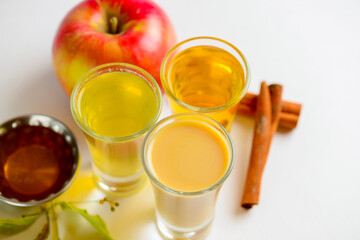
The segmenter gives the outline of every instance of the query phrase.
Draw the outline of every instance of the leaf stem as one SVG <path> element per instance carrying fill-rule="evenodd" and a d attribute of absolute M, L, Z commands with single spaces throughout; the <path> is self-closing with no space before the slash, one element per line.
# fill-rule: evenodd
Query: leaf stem
<path fill-rule="evenodd" d="M 60 240 L 59 236 L 58 227 L 57 218 L 58 220 L 58 215 L 56 211 L 55 212 L 54 207 L 58 205 L 58 203 L 51 203 L 51 207 L 48 209 L 51 215 L 51 220 L 52 240 Z"/>

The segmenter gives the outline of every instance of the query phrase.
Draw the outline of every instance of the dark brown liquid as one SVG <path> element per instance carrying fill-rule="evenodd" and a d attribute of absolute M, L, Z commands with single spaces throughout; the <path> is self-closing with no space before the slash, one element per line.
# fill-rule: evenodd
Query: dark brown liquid
<path fill-rule="evenodd" d="M 32 199 L 39 200 L 43 199 L 52 193 L 58 192 L 63 186 L 66 181 L 71 178 L 74 159 L 69 143 L 59 134 L 47 128 L 39 126 L 21 126 L 11 130 L 4 135 L 0 137 L 0 191 L 2 195 L 8 198 L 15 198 L 21 201 L 28 201 Z"/>

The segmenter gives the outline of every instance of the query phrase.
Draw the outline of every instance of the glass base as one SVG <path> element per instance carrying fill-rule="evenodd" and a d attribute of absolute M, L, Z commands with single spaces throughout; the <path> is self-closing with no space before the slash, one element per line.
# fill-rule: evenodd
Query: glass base
<path fill-rule="evenodd" d="M 98 169 L 94 165 L 93 167 L 94 177 L 94 181 L 97 187 L 106 194 L 110 196 L 118 198 L 125 197 L 129 196 L 136 193 L 141 190 L 144 186 L 146 181 L 146 176 L 143 170 L 142 170 L 135 174 L 131 176 L 122 178 L 109 176 L 103 173 Z"/>
<path fill-rule="evenodd" d="M 203 240 L 208 234 L 210 230 L 212 222 L 212 218 L 207 221 L 203 224 L 199 226 L 192 228 L 183 228 L 174 226 L 168 223 L 156 212 L 156 222 L 157 228 L 159 232 L 163 239 L 168 240 L 184 240 L 188 239 L 195 240 Z"/>

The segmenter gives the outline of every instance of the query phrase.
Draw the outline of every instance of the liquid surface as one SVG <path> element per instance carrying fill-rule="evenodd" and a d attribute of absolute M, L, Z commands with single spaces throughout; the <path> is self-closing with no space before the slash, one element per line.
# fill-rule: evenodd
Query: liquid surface
<path fill-rule="evenodd" d="M 50 129 L 40 126 L 20 126 L 10 130 L 0 137 L 0 191 L 3 196 L 10 198 L 15 198 L 21 201 L 27 201 L 32 199 L 39 200 L 43 199 L 52 193 L 58 192 L 63 186 L 65 182 L 71 178 L 73 165 L 75 160 L 72 152 L 71 147 L 64 137 Z"/>
<path fill-rule="evenodd" d="M 222 106 L 240 97 L 242 91 L 245 85 L 245 80 L 244 71 L 239 61 L 230 53 L 220 48 L 212 46 L 195 46 L 182 51 L 173 58 L 169 64 L 167 77 L 169 85 L 173 93 L 178 99 L 187 104 L 195 107 L 206 108 L 212 108 Z"/>
<path fill-rule="evenodd" d="M 171 123 L 165 126 L 155 135 L 150 151 L 150 157 L 153 170 L 161 183 L 170 188 L 180 191 L 191 192 L 205 189 L 215 184 L 221 179 L 225 172 L 229 163 L 228 160 L 228 152 L 225 139 L 210 126 L 202 122 L 189 120 L 184 120 Z"/>
<path fill-rule="evenodd" d="M 112 137 L 122 137 L 134 134 L 145 128 L 156 116 L 157 103 L 155 94 L 151 86 L 145 80 L 138 76 L 125 72 L 114 72 L 104 74 L 96 77 L 89 82 L 80 90 L 78 104 L 80 117 L 84 124 L 90 128 L 94 132 L 103 136 Z"/>
<path fill-rule="evenodd" d="M 5 177 L 11 188 L 20 193 L 26 195 L 38 194 L 49 190 L 56 182 L 59 176 L 60 169 L 59 168 L 59 164 L 50 150 L 43 146 L 39 145 L 29 145 L 29 146 L 21 148 L 10 155 L 4 167 Z M 29 160 L 30 155 L 31 159 Z"/>

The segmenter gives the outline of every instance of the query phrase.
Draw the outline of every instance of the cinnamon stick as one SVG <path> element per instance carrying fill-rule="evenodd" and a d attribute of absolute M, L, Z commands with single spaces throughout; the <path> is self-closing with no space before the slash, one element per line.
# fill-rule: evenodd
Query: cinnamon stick
<path fill-rule="evenodd" d="M 258 95 L 256 103 L 255 122 L 254 135 L 253 137 L 252 148 L 248 170 L 243 193 L 241 205 L 245 208 L 251 208 L 254 204 L 258 204 L 260 191 L 261 181 L 262 175 L 266 162 L 268 151 L 270 145 L 271 137 L 271 116 L 272 112 L 270 92 L 266 82 L 262 82 L 259 97 Z"/>
<path fill-rule="evenodd" d="M 280 114 L 280 116 L 279 125 L 277 130 L 280 131 L 289 131 L 295 128 L 297 125 L 300 116 L 292 113 L 283 112 L 283 110 Z M 255 116 L 256 106 L 252 107 L 248 105 L 240 103 L 237 110 L 239 114 L 240 114 L 244 116 L 254 118 Z"/>
<path fill-rule="evenodd" d="M 281 103 L 281 111 L 279 123 L 278 131 L 289 131 L 296 127 L 299 117 L 301 110 L 302 105 L 298 103 L 291 102 L 282 100 Z M 244 97 L 240 102 L 237 109 L 238 113 L 245 116 L 254 118 L 255 114 L 256 108 L 257 95 L 253 93 L 246 93 Z"/>
<path fill-rule="evenodd" d="M 301 110 L 302 106 L 300 103 L 298 103 L 282 100 L 282 112 L 291 113 L 292 113 L 296 115 L 300 115 Z M 254 109 L 256 108 L 256 100 L 258 96 L 257 95 L 253 93 L 247 92 L 241 100 L 239 105 L 245 105 L 249 106 Z"/>
<path fill-rule="evenodd" d="M 271 98 L 271 131 L 269 147 L 268 147 L 270 150 L 271 140 L 275 133 L 278 127 L 281 115 L 282 107 L 282 86 L 279 84 L 273 84 L 269 86 L 269 90 Z"/>
<path fill-rule="evenodd" d="M 295 128 L 297 125 L 299 119 L 299 115 L 291 114 L 292 113 L 281 112 L 280 115 L 279 127 L 278 130 L 281 131 L 287 131 Z"/>

